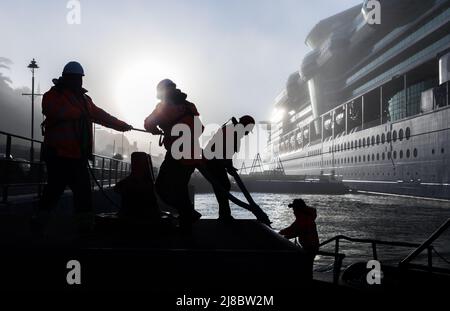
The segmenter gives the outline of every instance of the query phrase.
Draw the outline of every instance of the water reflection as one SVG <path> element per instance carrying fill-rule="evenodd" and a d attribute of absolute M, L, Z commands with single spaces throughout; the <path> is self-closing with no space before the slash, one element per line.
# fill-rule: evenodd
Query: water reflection
<path fill-rule="evenodd" d="M 437 227 L 450 217 L 450 202 L 399 197 L 359 194 L 350 194 L 341 196 L 319 195 L 301 195 L 307 204 L 316 208 L 318 213 L 317 223 L 320 240 L 324 241 L 336 235 L 341 234 L 353 237 L 419 243 L 423 242 Z M 294 219 L 292 212 L 286 205 L 300 195 L 280 194 L 254 194 L 254 199 L 269 216 L 273 223 L 273 229 L 278 230 L 289 225 Z M 198 194 L 196 198 L 196 209 L 203 214 L 203 218 L 217 218 L 218 208 L 213 194 Z M 370 245 L 362 245 L 346 243 L 342 243 L 342 249 L 348 257 L 347 264 L 355 259 L 369 258 L 371 254 Z M 378 251 L 380 259 L 386 262 L 397 262 L 409 253 L 412 249 L 397 249 L 381 246 Z M 448 232 L 436 242 L 435 247 L 445 258 L 450 258 L 450 232 Z M 252 214 L 236 206 L 232 206 L 232 212 L 235 218 L 254 218 Z M 446 264 L 435 255 L 435 264 Z M 240 193 L 234 193 L 237 197 L 244 198 Z M 327 262 L 322 257 L 319 261 Z"/>

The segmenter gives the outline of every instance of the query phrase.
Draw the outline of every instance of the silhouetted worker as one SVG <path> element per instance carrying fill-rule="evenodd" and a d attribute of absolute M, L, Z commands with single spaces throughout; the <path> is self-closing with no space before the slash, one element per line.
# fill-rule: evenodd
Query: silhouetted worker
<path fill-rule="evenodd" d="M 157 192 L 165 202 L 178 210 L 179 216 L 180 226 L 184 227 L 188 227 L 200 218 L 201 214 L 195 211 L 189 195 L 188 184 L 191 176 L 195 169 L 195 165 L 199 162 L 195 158 L 196 147 L 199 146 L 198 139 L 194 134 L 195 120 L 199 115 L 195 105 L 186 100 L 187 95 L 176 88 L 176 84 L 168 78 L 160 82 L 157 86 L 157 97 L 160 101 L 152 113 L 145 119 L 144 126 L 146 130 L 155 135 L 163 135 L 163 139 L 162 143 L 167 151 L 163 162 L 160 168 L 155 184 Z M 190 157 L 174 158 L 172 151 L 172 144 L 181 136 L 171 136 L 172 128 L 179 124 L 185 124 L 190 130 L 190 146 L 183 146 L 191 149 Z M 199 135 L 203 130 L 203 126 L 200 125 L 201 129 Z"/>
<path fill-rule="evenodd" d="M 294 222 L 288 227 L 280 231 L 279 233 L 288 239 L 297 238 L 304 250 L 313 253 L 317 253 L 319 246 L 319 240 L 315 220 L 317 216 L 316 209 L 308 206 L 306 204 L 302 199 L 294 199 L 292 203 L 287 206 L 292 208 L 296 218 Z"/>
<path fill-rule="evenodd" d="M 151 166 L 151 161 L 150 156 L 143 152 L 133 152 L 131 155 L 131 174 L 116 184 L 114 190 L 121 195 L 122 203 L 119 213 L 119 217 L 131 220 L 141 219 L 152 220 L 156 220 L 160 219 L 160 211 L 158 207 L 156 197 L 154 191 L 154 187 Z"/>
<path fill-rule="evenodd" d="M 313 262 L 316 254 L 319 248 L 319 240 L 315 220 L 317 216 L 316 209 L 308 206 L 306 204 L 302 199 L 294 199 L 292 203 L 287 206 L 292 208 L 296 219 L 290 226 L 278 232 L 287 239 L 298 238 L 299 241 L 302 247 L 310 256 L 311 273 L 312 272 Z"/>
<path fill-rule="evenodd" d="M 240 117 L 239 121 L 233 117 L 230 124 L 225 124 L 211 139 L 205 149 L 215 152 L 218 148 L 217 144 L 221 144 L 221 149 L 220 156 L 207 160 L 206 165 L 209 172 L 221 186 L 221 189 L 213 185 L 215 195 L 219 204 L 219 220 L 225 221 L 229 221 L 234 219 L 231 214 L 228 195 L 223 190 L 230 191 L 231 185 L 228 177 L 228 173 L 236 173 L 236 168 L 234 168 L 232 159 L 235 154 L 239 152 L 242 138 L 248 135 L 253 130 L 255 123 L 254 118 L 248 115 Z"/>
<path fill-rule="evenodd" d="M 91 194 L 91 187 L 87 163 L 92 157 L 92 122 L 120 131 L 127 131 L 133 129 L 130 125 L 110 115 L 95 105 L 82 86 L 84 71 L 81 65 L 77 62 L 69 62 L 63 69 L 62 77 L 53 80 L 54 86 L 44 94 L 42 102 L 42 111 L 46 118 L 42 125 L 44 138 L 42 149 L 42 155 L 47 167 L 47 183 L 40 201 L 38 211 L 33 220 L 32 224 L 34 230 L 41 232 L 48 220 L 50 212 L 57 204 L 67 185 L 72 190 L 76 218 L 79 226 L 80 232 L 84 233 L 92 229 L 94 219 Z"/>

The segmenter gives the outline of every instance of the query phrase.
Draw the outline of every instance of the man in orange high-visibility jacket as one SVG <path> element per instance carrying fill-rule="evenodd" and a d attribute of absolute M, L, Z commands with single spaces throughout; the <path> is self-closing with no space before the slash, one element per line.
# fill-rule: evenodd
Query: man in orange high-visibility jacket
<path fill-rule="evenodd" d="M 195 169 L 195 165 L 201 161 L 201 152 L 198 147 L 199 146 L 198 139 L 195 134 L 195 120 L 200 122 L 198 118 L 199 114 L 194 104 L 187 101 L 187 95 L 176 88 L 176 84 L 169 79 L 165 79 L 160 82 L 157 87 L 157 98 L 161 101 L 150 115 L 145 119 L 144 126 L 146 130 L 155 135 L 164 135 L 163 142 L 166 152 L 165 158 L 159 170 L 158 176 L 155 185 L 157 192 L 164 201 L 178 210 L 179 214 L 180 226 L 185 228 L 189 228 L 191 224 L 200 218 L 201 214 L 196 212 L 190 199 L 188 188 L 188 184 L 191 176 Z M 189 150 L 191 150 L 189 157 L 185 158 L 174 157 L 172 153 L 172 144 L 181 136 L 171 136 L 172 128 L 178 124 L 184 124 L 190 129 L 191 135 Z M 195 156 L 196 152 L 199 156 L 196 160 Z M 200 124 L 201 129 L 199 135 L 204 127 Z"/>
<path fill-rule="evenodd" d="M 287 206 L 292 208 L 296 219 L 290 226 L 280 231 L 279 233 L 288 239 L 296 238 L 297 237 L 309 260 L 311 275 L 312 278 L 312 272 L 314 259 L 319 249 L 319 240 L 315 220 L 317 216 L 316 209 L 308 206 L 306 204 L 302 199 L 294 199 L 292 203 Z"/>
<path fill-rule="evenodd" d="M 39 204 L 39 209 L 33 220 L 34 229 L 42 233 L 51 211 L 57 204 L 66 187 L 70 187 L 73 193 L 74 207 L 80 230 L 83 231 L 92 229 L 94 216 L 91 199 L 91 187 L 87 164 L 89 159 L 92 159 L 92 124 L 96 123 L 120 131 L 127 131 L 133 129 L 130 125 L 110 115 L 95 105 L 82 86 L 82 78 L 84 74 L 82 66 L 76 62 L 69 62 L 64 68 L 61 78 L 53 80 L 55 85 L 49 91 L 44 94 L 42 102 L 42 111 L 46 118 L 43 123 L 44 139 L 42 147 L 42 155 L 47 167 L 48 181 Z"/>

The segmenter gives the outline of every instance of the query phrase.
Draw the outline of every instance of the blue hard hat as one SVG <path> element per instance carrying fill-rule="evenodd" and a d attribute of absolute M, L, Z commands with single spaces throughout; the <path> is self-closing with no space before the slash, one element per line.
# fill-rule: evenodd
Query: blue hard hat
<path fill-rule="evenodd" d="M 79 63 L 75 61 L 71 61 L 65 65 L 62 74 L 64 75 L 69 74 L 73 74 L 80 75 L 84 76 L 84 72 L 83 68 L 80 63 Z"/>

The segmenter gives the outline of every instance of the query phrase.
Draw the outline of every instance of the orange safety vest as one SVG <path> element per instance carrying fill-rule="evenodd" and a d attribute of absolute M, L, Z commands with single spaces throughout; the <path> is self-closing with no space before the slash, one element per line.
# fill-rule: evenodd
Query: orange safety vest
<path fill-rule="evenodd" d="M 117 119 L 95 105 L 90 97 L 84 93 L 88 92 L 83 89 L 81 96 L 76 96 L 70 89 L 61 87 L 54 86 L 49 91 L 44 94 L 42 102 L 42 112 L 46 118 L 42 124 L 44 139 L 44 148 L 48 147 L 54 150 L 57 156 L 75 159 L 79 159 L 85 157 L 90 158 L 92 155 L 92 122 L 121 131 L 127 124 Z"/>
<path fill-rule="evenodd" d="M 297 237 L 300 243 L 305 250 L 309 251 L 314 253 L 318 251 L 319 247 L 319 239 L 316 226 L 315 220 L 317 216 L 316 209 L 309 207 L 304 207 L 299 210 L 296 215 L 296 220 L 288 227 L 280 231 L 280 234 L 288 238 L 293 238 Z"/>

